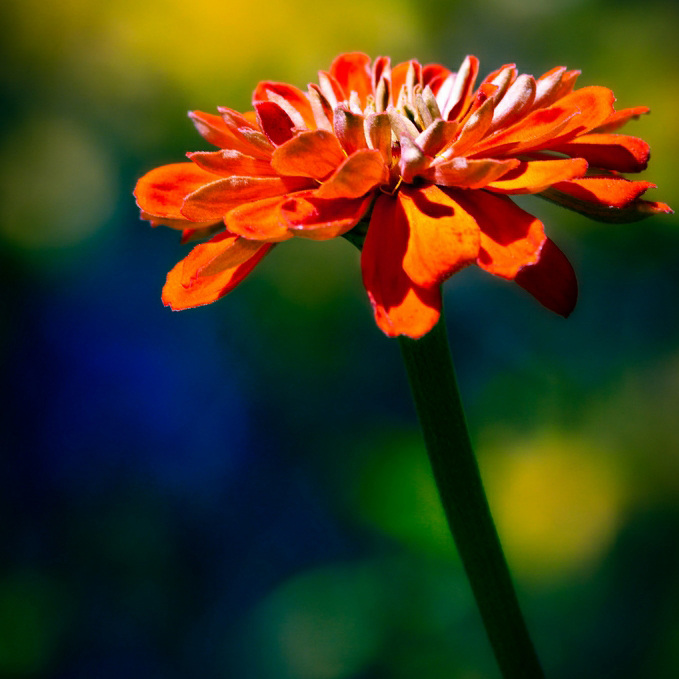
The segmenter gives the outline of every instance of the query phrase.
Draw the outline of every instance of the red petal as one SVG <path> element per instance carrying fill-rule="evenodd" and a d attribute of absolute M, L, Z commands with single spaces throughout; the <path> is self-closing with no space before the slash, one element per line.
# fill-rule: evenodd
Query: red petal
<path fill-rule="evenodd" d="M 475 219 L 447 194 L 437 187 L 432 185 L 423 188 L 403 187 L 398 193 L 398 199 L 409 226 L 409 236 L 407 249 L 403 261 L 403 269 L 414 282 L 421 286 L 430 287 L 441 283 L 455 272 L 473 262 L 479 254 L 480 232 Z"/>
<path fill-rule="evenodd" d="M 297 236 L 317 240 L 325 240 L 341 236 L 355 226 L 366 213 L 373 197 L 369 196 L 352 200 L 325 200 L 317 198 L 312 192 L 295 194 L 286 200 L 281 208 L 281 216 Z"/>
<path fill-rule="evenodd" d="M 550 145 L 550 149 L 565 154 L 584 158 L 594 167 L 622 172 L 640 172 L 646 168 L 650 154 L 649 145 L 641 139 L 631 136 L 615 134 L 586 134 L 578 137 L 573 141 L 560 144 Z"/>
<path fill-rule="evenodd" d="M 215 275 L 191 277 L 191 266 L 185 273 L 185 260 L 180 261 L 168 274 L 162 297 L 164 304 L 171 307 L 175 311 L 204 305 L 215 301 L 229 292 L 239 284 L 251 271 L 273 245 L 264 243 L 248 260 L 230 269 L 225 270 Z"/>
<path fill-rule="evenodd" d="M 333 123 L 334 131 L 344 150 L 349 154 L 361 149 L 367 148 L 366 138 L 364 128 L 364 116 L 361 114 L 354 113 L 347 109 L 346 106 L 340 105 L 334 109 Z"/>
<path fill-rule="evenodd" d="M 481 231 L 480 252 L 477 262 L 478 266 L 493 274 L 504 278 L 513 279 L 521 268 L 537 261 L 540 250 L 545 239 L 544 228 L 542 222 L 513 203 L 508 197 L 494 194 L 486 191 L 467 191 L 456 190 L 450 194 L 476 219 Z"/>
<path fill-rule="evenodd" d="M 254 103 L 260 126 L 266 136 L 274 145 L 278 146 L 286 142 L 293 136 L 295 127 L 293 122 L 288 115 L 278 104 L 267 101 Z"/>
<path fill-rule="evenodd" d="M 373 308 L 376 322 L 383 332 L 391 338 L 402 334 L 416 339 L 427 333 L 440 318 L 441 298 L 439 287 L 425 288 L 414 283 L 404 272 L 402 264 L 408 241 L 408 222 L 399 201 L 392 196 L 380 195 L 375 204 L 361 256 L 363 281 Z"/>
<path fill-rule="evenodd" d="M 287 83 L 264 81 L 258 84 L 253 94 L 253 102 L 268 100 L 281 103 L 275 100 L 279 97 L 288 102 L 300 115 L 307 127 L 312 128 L 316 127 L 314 117 L 309 100 L 301 90 Z"/>
<path fill-rule="evenodd" d="M 370 59 L 366 54 L 356 52 L 343 54 L 336 58 L 331 65 L 330 72 L 341 86 L 343 88 L 346 100 L 348 100 L 352 91 L 357 92 L 362 107 L 366 106 L 367 96 L 372 93 L 372 88 L 370 66 Z"/>
<path fill-rule="evenodd" d="M 335 135 L 323 130 L 314 130 L 300 133 L 277 148 L 272 157 L 271 165 L 281 175 L 309 177 L 320 181 L 326 179 L 344 161 L 346 157 Z"/>
<path fill-rule="evenodd" d="M 188 115 L 192 120 L 197 130 L 210 144 L 223 148 L 231 147 L 233 136 L 224 121 L 220 116 L 199 111 L 191 111 Z"/>
<path fill-rule="evenodd" d="M 161 166 L 152 170 L 139 179 L 134 191 L 137 203 L 141 210 L 156 217 L 183 220 L 188 218 L 179 211 L 186 196 L 203 186 L 218 179 L 215 175 L 200 168 L 190 162 L 185 162 Z M 211 217 L 194 221 L 209 221 Z"/>
<path fill-rule="evenodd" d="M 203 169 L 221 176 L 277 176 L 277 172 L 272 167 L 269 159 L 257 158 L 232 149 L 225 149 L 214 152 L 195 152 L 187 154 L 191 161 Z"/>
<path fill-rule="evenodd" d="M 278 196 L 245 203 L 229 211 L 225 216 L 224 221 L 228 230 L 245 238 L 263 241 L 277 242 L 289 239 L 293 236 L 288 230 L 287 224 L 281 216 L 281 207 L 288 198 L 285 196 Z"/>
<path fill-rule="evenodd" d="M 489 184 L 487 188 L 499 193 L 516 194 L 539 193 L 555 183 L 584 175 L 588 166 L 587 161 L 581 158 L 561 159 L 538 161 L 522 161 L 520 165 L 506 174 L 500 179 Z"/>
<path fill-rule="evenodd" d="M 521 269 L 517 274 L 514 281 L 530 293 L 545 307 L 565 317 L 569 315 L 573 310 L 577 301 L 578 291 L 577 281 L 574 270 L 566 257 L 550 239 L 546 239 L 540 251 L 538 261 Z"/>
<path fill-rule="evenodd" d="M 228 269 L 233 269 L 253 257 L 262 248 L 262 243 L 242 238 L 230 233 L 222 232 L 207 242 L 196 246 L 183 261 L 182 285 L 186 286 L 191 284 L 192 279 L 201 276 L 212 276 Z"/>
<path fill-rule="evenodd" d="M 215 181 L 200 188 L 187 196 L 181 209 L 181 215 L 193 221 L 206 221 L 223 217 L 228 211 L 243 203 L 286 194 L 298 190 L 309 188 L 312 180 L 293 177 L 262 177 L 232 176 Z"/>
<path fill-rule="evenodd" d="M 317 189 L 316 193 L 317 197 L 325 199 L 347 198 L 351 199 L 360 197 L 380 184 L 388 181 L 388 172 L 380 152 L 376 150 L 359 150 L 345 160 L 328 180 Z"/>

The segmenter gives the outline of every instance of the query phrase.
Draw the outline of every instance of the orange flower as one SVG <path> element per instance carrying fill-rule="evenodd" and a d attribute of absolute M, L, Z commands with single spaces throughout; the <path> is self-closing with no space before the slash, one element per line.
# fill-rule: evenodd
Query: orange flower
<path fill-rule="evenodd" d="M 158 167 L 139 179 L 135 194 L 143 219 L 182 230 L 184 242 L 211 236 L 169 272 L 162 300 L 176 311 L 213 302 L 234 288 L 276 243 L 296 237 L 324 240 L 348 234 L 353 240 L 365 238 L 361 259 L 363 278 L 379 327 L 389 336 L 421 337 L 437 323 L 441 306 L 440 283 L 472 262 L 493 275 L 516 281 L 548 308 L 565 316 L 574 309 L 578 287 L 569 261 L 545 234 L 542 222 L 513 203 L 511 195 L 536 194 L 596 219 L 617 222 L 632 221 L 670 210 L 667 205 L 639 198 L 653 183 L 629 180 L 620 175 L 646 169 L 650 147 L 641 139 L 611 132 L 649 110 L 643 107 L 614 111 L 614 94 L 604 86 L 573 87 L 579 73 L 559 66 L 536 79 L 508 64 L 488 75 L 475 90 L 479 60 L 469 55 L 455 74 L 437 63 L 423 66 L 415 60 L 392 67 L 388 58 L 352 53 L 341 55 L 306 93 L 289 84 L 261 81 L 253 93 L 254 111 L 243 114 L 221 107 L 218 115 L 199 112 L 189 113 L 201 135 L 220 151 L 187 153 L 190 161 Z"/>

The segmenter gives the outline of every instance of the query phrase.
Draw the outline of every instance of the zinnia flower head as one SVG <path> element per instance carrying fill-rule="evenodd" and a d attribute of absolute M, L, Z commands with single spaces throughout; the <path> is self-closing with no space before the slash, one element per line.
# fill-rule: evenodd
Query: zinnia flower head
<path fill-rule="evenodd" d="M 339 56 L 305 92 L 289 84 L 261 81 L 253 93 L 254 110 L 243 114 L 221 107 L 218 115 L 196 111 L 189 114 L 202 137 L 220 150 L 188 153 L 189 161 L 155 168 L 140 179 L 134 192 L 143 218 L 183 231 L 183 241 L 210 238 L 197 246 L 168 273 L 162 301 L 177 311 L 213 302 L 237 286 L 275 245 L 296 236 L 320 241 L 344 235 L 363 244 L 361 258 L 363 280 L 379 327 L 389 336 L 421 337 L 437 323 L 441 307 L 441 282 L 471 263 L 494 275 L 517 282 L 546 307 L 565 316 L 572 311 L 578 294 L 574 273 L 565 256 L 545 234 L 542 222 L 513 203 L 511 195 L 536 194 L 601 221 L 625 222 L 672 210 L 665 204 L 643 200 L 641 195 L 654 184 L 624 178 L 621 173 L 636 173 L 646 168 L 650 149 L 642 139 L 613 132 L 649 109 L 642 107 L 614 111 L 614 93 L 601 86 L 574 87 L 579 72 L 557 67 L 538 78 L 520 73 L 510 64 L 492 72 L 475 88 L 479 62 L 468 55 L 456 73 L 436 63 L 423 66 L 414 60 L 391 67 L 389 58 L 352 53 Z"/>

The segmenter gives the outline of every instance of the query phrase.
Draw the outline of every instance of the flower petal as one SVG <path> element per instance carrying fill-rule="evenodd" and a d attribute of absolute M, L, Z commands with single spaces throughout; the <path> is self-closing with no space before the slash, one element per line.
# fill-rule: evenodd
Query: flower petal
<path fill-rule="evenodd" d="M 226 270 L 235 268 L 248 260 L 257 253 L 262 246 L 260 242 L 246 239 L 227 232 L 222 232 L 215 236 L 207 242 L 197 245 L 184 260 L 182 277 L 181 281 L 183 285 L 189 285 L 192 279 L 201 276 L 212 276 Z"/>
<path fill-rule="evenodd" d="M 351 92 L 357 92 L 362 108 L 366 103 L 368 94 L 372 94 L 372 88 L 370 66 L 371 58 L 362 53 L 356 52 L 343 54 L 336 58 L 331 65 L 330 72 L 341 86 L 344 91 L 345 99 L 349 100 Z"/>
<path fill-rule="evenodd" d="M 641 200 L 640 196 L 649 188 L 655 188 L 654 184 L 644 181 L 631 181 L 621 177 L 601 176 L 603 177 L 587 177 L 558 183 L 539 194 L 546 199 L 598 221 L 617 223 L 634 222 L 659 213 L 673 213 L 667 204 Z"/>
<path fill-rule="evenodd" d="M 574 270 L 566 257 L 561 251 L 551 240 L 546 238 L 540 250 L 538 260 L 534 264 L 523 267 L 516 275 L 515 282 L 529 292 L 545 307 L 565 317 L 569 315 L 573 310 L 577 301 L 578 291 L 577 281 Z"/>
<path fill-rule="evenodd" d="M 232 149 L 225 149 L 214 152 L 192 152 L 187 154 L 191 161 L 203 169 L 221 176 L 277 176 L 277 172 L 272 167 L 269 159 L 257 158 Z"/>
<path fill-rule="evenodd" d="M 544 228 L 542 222 L 513 203 L 508 197 L 494 194 L 486 191 L 462 191 L 449 189 L 451 196 L 460 203 L 462 207 L 474 217 L 481 230 L 480 250 L 477 262 L 478 266 L 492 274 L 512 280 L 521 268 L 536 262 L 545 239 Z"/>
<path fill-rule="evenodd" d="M 261 129 L 273 145 L 278 146 L 289 140 L 294 134 L 295 125 L 289 116 L 278 104 L 268 101 L 263 101 L 254 103 Z"/>
<path fill-rule="evenodd" d="M 343 235 L 354 227 L 366 213 L 372 200 L 371 195 L 351 200 L 344 199 L 332 200 L 319 199 L 313 192 L 301 192 L 289 197 L 281 207 L 281 215 L 296 236 L 316 240 L 325 240 Z"/>
<path fill-rule="evenodd" d="M 161 166 L 150 171 L 139 179 L 135 188 L 134 193 L 137 203 L 141 210 L 155 217 L 182 220 L 187 220 L 186 216 L 181 213 L 180 209 L 186 196 L 203 186 L 215 181 L 217 177 L 212 173 L 200 168 L 191 162 L 185 162 Z M 210 221 L 211 217 L 192 221 Z"/>
<path fill-rule="evenodd" d="M 388 181 L 388 172 L 381 155 L 379 151 L 366 149 L 357 151 L 343 162 L 328 180 L 317 189 L 316 196 L 325 199 L 347 198 L 351 199 L 360 197 L 380 184 Z"/>
<path fill-rule="evenodd" d="M 474 218 L 451 197 L 436 186 L 431 185 L 423 188 L 403 187 L 398 193 L 398 198 L 409 227 L 408 245 L 403 260 L 403 268 L 412 281 L 422 286 L 429 287 L 440 284 L 451 275 L 474 261 L 479 253 L 480 236 L 479 228 Z"/>
<path fill-rule="evenodd" d="M 588 134 L 577 137 L 574 141 L 558 144 L 550 145 L 550 149 L 565 154 L 584 158 L 594 167 L 622 172 L 635 173 L 646 169 L 650 153 L 649 145 L 641 139 L 636 137 L 617 134 Z"/>
<path fill-rule="evenodd" d="M 486 188 L 490 189 L 498 193 L 513 194 L 520 194 L 539 193 L 557 182 L 582 176 L 586 172 L 588 165 L 587 161 L 581 158 L 565 159 L 522 161 L 520 165 L 507 173 L 500 179 L 488 184 Z"/>
<path fill-rule="evenodd" d="M 288 229 L 288 225 L 281 215 L 281 209 L 288 196 L 276 196 L 244 203 L 230 210 L 224 217 L 224 222 L 229 231 L 245 238 L 261 241 L 278 242 L 289 239 L 292 235 Z"/>
<path fill-rule="evenodd" d="M 335 134 L 322 130 L 314 130 L 300 133 L 277 148 L 272 157 L 271 165 L 281 175 L 309 177 L 321 181 L 327 178 L 344 160 L 346 156 Z"/>
<path fill-rule="evenodd" d="M 402 264 L 408 242 L 408 221 L 400 203 L 396 198 L 386 195 L 380 195 L 375 204 L 361 256 L 363 279 L 375 316 L 376 323 L 385 334 L 391 337 L 403 334 L 416 339 L 427 333 L 436 323 L 440 317 L 441 303 L 440 287 L 425 288 L 414 283 L 404 271 Z"/>
<path fill-rule="evenodd" d="M 286 194 L 298 190 L 309 188 L 312 180 L 294 177 L 263 177 L 231 176 L 213 182 L 201 187 L 187 196 L 181 209 L 181 215 L 193 221 L 206 221 L 223 217 L 228 211 L 243 203 Z"/>
<path fill-rule="evenodd" d="M 519 166 L 521 161 L 514 159 L 497 160 L 493 159 L 477 159 L 456 158 L 452 160 L 437 164 L 433 164 L 420 175 L 439 186 L 452 186 L 460 188 L 477 189 L 484 187 L 490 183 L 495 181 L 510 171 Z"/>
<path fill-rule="evenodd" d="M 206 141 L 215 146 L 225 148 L 230 147 L 233 139 L 233 136 L 224 121 L 220 116 L 199 111 L 192 111 L 187 114 L 192 120 L 197 130 Z"/>
<path fill-rule="evenodd" d="M 621 127 L 631 120 L 634 119 L 638 119 L 641 115 L 649 113 L 650 109 L 644 106 L 629 108 L 614 112 L 602 125 L 593 130 L 594 133 L 610 133 Z"/>
<path fill-rule="evenodd" d="M 237 286 L 252 270 L 273 245 L 263 243 L 258 250 L 242 263 L 211 276 L 191 276 L 191 265 L 185 268 L 186 259 L 179 262 L 168 274 L 162 295 L 162 299 L 165 305 L 176 311 L 204 305 L 216 301 Z M 235 244 L 241 239 L 234 239 Z"/>
<path fill-rule="evenodd" d="M 256 87 L 253 94 L 253 102 L 268 100 L 276 103 L 281 104 L 281 99 L 285 100 L 299 115 L 306 126 L 312 129 L 316 127 L 314 115 L 308 98 L 301 90 L 294 86 L 286 83 L 269 81 L 262 81 Z"/>

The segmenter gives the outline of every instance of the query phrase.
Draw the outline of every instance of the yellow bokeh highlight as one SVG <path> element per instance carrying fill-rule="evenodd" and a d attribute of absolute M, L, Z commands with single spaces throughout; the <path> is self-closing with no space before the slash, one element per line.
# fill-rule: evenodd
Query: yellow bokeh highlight
<path fill-rule="evenodd" d="M 495 521 L 510 565 L 517 574 L 536 581 L 549 581 L 569 577 L 595 566 L 611 545 L 621 521 L 626 493 L 614 459 L 592 442 L 583 439 L 549 433 L 504 448 L 500 445 L 484 452 L 482 471 Z"/>

